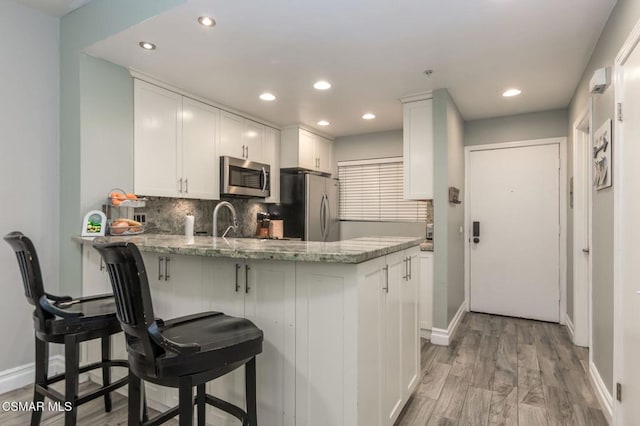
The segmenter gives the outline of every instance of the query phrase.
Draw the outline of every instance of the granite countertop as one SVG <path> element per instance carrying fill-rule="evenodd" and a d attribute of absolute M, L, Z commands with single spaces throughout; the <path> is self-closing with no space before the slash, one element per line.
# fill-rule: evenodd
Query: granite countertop
<path fill-rule="evenodd" d="M 359 263 L 408 248 L 418 246 L 422 240 L 411 237 L 368 237 L 332 242 L 315 242 L 284 240 L 273 240 L 246 238 L 239 238 L 187 237 L 179 235 L 149 234 L 141 234 L 136 236 L 122 237 L 101 237 L 111 241 L 130 241 L 135 243 L 141 251 L 146 252 L 170 254 L 236 258 L 339 263 L 346 263 L 350 264 Z M 74 236 L 73 240 L 82 244 L 91 244 L 95 237 L 82 237 Z"/>

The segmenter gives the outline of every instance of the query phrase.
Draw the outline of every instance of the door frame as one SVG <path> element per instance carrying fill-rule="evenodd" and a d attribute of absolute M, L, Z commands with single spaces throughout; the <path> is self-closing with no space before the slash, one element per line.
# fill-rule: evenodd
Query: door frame
<path fill-rule="evenodd" d="M 469 206 L 470 199 L 469 190 L 469 176 L 470 154 L 474 151 L 479 151 L 545 145 L 558 145 L 560 158 L 559 205 L 560 234 L 559 243 L 559 284 L 560 288 L 559 317 L 560 324 L 564 324 L 566 316 L 567 250 L 567 146 L 567 137 L 550 138 L 518 141 L 469 146 L 465 146 L 465 192 L 464 199 L 465 205 Z M 464 228 L 465 248 L 464 268 L 465 300 L 466 308 L 470 311 L 470 240 L 471 236 L 470 209 L 464 208 L 465 224 Z"/>
<path fill-rule="evenodd" d="M 624 149 L 624 129 L 623 122 L 619 121 L 617 115 L 617 105 L 624 102 L 623 73 L 623 67 L 629 57 L 640 42 L 640 19 L 636 24 L 619 51 L 615 59 L 614 65 L 613 82 L 615 90 L 615 97 L 613 114 L 615 143 L 613 151 L 613 177 L 614 191 L 614 251 L 613 255 L 614 291 L 614 326 L 613 379 L 612 390 L 616 388 L 616 383 L 623 383 L 623 358 L 624 342 L 622 333 L 623 319 L 622 313 L 623 283 L 632 277 L 626 276 L 622 267 L 622 253 L 625 247 L 621 238 L 626 227 L 633 224 L 623 221 L 622 213 L 624 193 L 632 191 L 633 186 L 622 180 L 623 168 L 635 166 L 629 157 L 625 162 Z M 620 404 L 616 399 L 614 394 L 613 403 L 613 426 L 622 425 L 622 420 L 620 414 Z"/>
<path fill-rule="evenodd" d="M 583 256 L 582 247 L 578 247 L 585 239 L 589 250 L 592 246 L 592 225 L 590 221 L 592 216 L 592 169 L 589 155 L 585 158 L 586 162 L 581 165 L 578 164 L 578 147 L 577 142 L 579 133 L 585 133 L 581 129 L 586 121 L 589 128 L 587 136 L 587 152 L 593 144 L 593 123 L 592 114 L 593 102 L 591 97 L 573 124 L 572 155 L 572 167 L 571 174 L 575 181 L 575 177 L 582 167 L 586 167 L 586 188 L 578 188 L 574 185 L 574 198 L 578 190 L 583 191 L 583 195 L 587 196 L 586 202 L 587 214 L 589 219 L 588 228 L 584 226 L 582 231 L 576 232 L 575 220 L 577 208 L 575 202 L 573 209 L 568 210 L 573 216 L 573 231 L 572 252 L 573 286 L 573 318 L 566 317 L 565 322 L 569 329 L 574 344 L 590 348 L 593 340 L 592 331 L 592 290 L 593 256 L 589 254 L 587 261 L 588 276 L 584 282 L 576 280 L 578 267 L 576 260 L 579 256 Z M 577 306 L 582 311 L 580 316 L 575 314 Z M 592 350 L 589 355 L 592 363 Z M 582 232 L 587 232 L 586 239 Z"/>

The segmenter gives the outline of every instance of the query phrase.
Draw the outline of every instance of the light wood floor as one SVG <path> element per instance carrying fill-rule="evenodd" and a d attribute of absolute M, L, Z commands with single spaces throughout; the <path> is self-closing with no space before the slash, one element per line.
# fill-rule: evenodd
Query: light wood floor
<path fill-rule="evenodd" d="M 455 339 L 449 347 L 436 346 L 424 341 L 422 348 L 422 380 L 395 425 L 478 425 L 534 426 L 607 425 L 588 379 L 588 350 L 572 345 L 565 327 L 556 324 L 473 313 L 467 313 L 459 327 Z"/>
<path fill-rule="evenodd" d="M 600 408 L 587 378 L 588 353 L 586 349 L 573 346 L 564 327 L 547 323 L 480 314 L 468 313 L 462 321 L 455 339 L 449 347 L 436 346 L 425 342 L 422 347 L 422 380 L 398 421 L 396 425 L 479 425 L 534 426 L 607 425 Z M 114 392 L 112 413 L 104 413 L 101 398 L 79 407 L 78 425 L 99 426 L 126 425 L 127 410 L 126 399 Z M 0 426 L 15 425 L 20 426 L 29 424 L 30 413 L 0 412 Z M 0 401 L 30 401 L 33 387 L 27 386 L 21 389 L 0 395 Z M 63 425 L 63 414 L 44 411 L 42 425 Z M 81 385 L 81 392 L 97 385 L 86 383 Z M 176 425 L 175 419 L 167 425 Z"/>

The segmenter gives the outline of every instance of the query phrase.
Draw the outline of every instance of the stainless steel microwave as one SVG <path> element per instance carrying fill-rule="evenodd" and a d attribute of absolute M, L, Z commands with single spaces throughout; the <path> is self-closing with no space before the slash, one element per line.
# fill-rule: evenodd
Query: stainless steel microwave
<path fill-rule="evenodd" d="M 220 195 L 229 195 L 253 197 L 266 198 L 270 196 L 270 165 L 227 156 L 220 157 L 221 188 Z"/>

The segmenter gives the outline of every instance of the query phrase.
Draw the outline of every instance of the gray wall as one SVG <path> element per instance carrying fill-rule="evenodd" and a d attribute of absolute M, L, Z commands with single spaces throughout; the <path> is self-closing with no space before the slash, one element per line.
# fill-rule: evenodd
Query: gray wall
<path fill-rule="evenodd" d="M 89 177 L 82 170 L 83 131 L 82 120 L 93 120 L 82 115 L 82 110 L 100 90 L 85 91 L 87 86 L 81 87 L 89 81 L 88 70 L 81 71 L 85 65 L 100 67 L 95 63 L 83 59 L 83 50 L 92 44 L 119 32 L 146 19 L 185 2 L 185 0 L 138 0 L 134 2 L 127 0 L 95 0 L 65 16 L 60 21 L 60 187 L 65 189 L 60 193 L 60 239 L 59 244 L 61 289 L 66 292 L 76 293 L 80 290 L 81 272 L 81 251 L 78 244 L 71 242 L 70 237 L 78 233 L 81 219 L 84 213 L 81 180 Z M 113 134 L 108 127 L 102 127 L 103 137 L 111 142 L 120 143 L 115 138 L 122 137 L 122 128 L 114 129 Z M 97 137 L 98 133 L 85 126 L 84 133 Z M 103 151 L 91 154 L 98 155 L 106 155 L 109 147 L 104 147 Z M 87 141 L 87 148 L 95 148 L 96 143 Z M 105 71 L 111 76 L 115 76 L 114 72 Z M 115 89 L 120 92 L 122 86 Z M 125 99 L 125 110 L 128 103 Z"/>
<path fill-rule="evenodd" d="M 440 89 L 433 92 L 434 152 L 434 291 L 433 322 L 434 327 L 446 329 L 464 300 L 464 235 L 460 230 L 464 223 L 464 204 L 449 204 L 448 199 L 448 186 L 454 186 L 460 189 L 460 199 L 464 200 L 464 122 L 453 100 L 446 89 Z"/>
<path fill-rule="evenodd" d="M 504 142 L 508 142 L 558 137 L 565 137 L 567 133 L 568 113 L 566 109 L 545 111 L 494 118 L 469 121 L 465 123 L 465 146 Z"/>
<path fill-rule="evenodd" d="M 334 175 L 337 176 L 337 161 L 368 159 L 403 156 L 403 135 L 402 130 L 388 131 L 342 137 L 335 140 L 333 146 L 334 168 Z M 391 235 L 424 237 L 426 232 L 425 222 L 396 223 L 386 222 L 352 222 L 342 221 L 341 226 L 341 238 L 345 239 L 376 235 L 382 236 Z"/>
<path fill-rule="evenodd" d="M 57 19 L 13 2 L 1 1 L 0 6 L 0 55 L 3 59 L 3 65 L 0 69 L 0 91 L 4 99 L 0 106 L 0 127 L 2 131 L 0 163 L 0 179 L 3 183 L 1 192 L 4 208 L 0 209 L 0 236 L 18 230 L 31 237 L 37 249 L 46 289 L 52 293 L 59 293 L 58 268 L 59 150 L 59 23 Z M 0 371 L 27 364 L 33 362 L 33 336 L 32 307 L 26 302 L 15 254 L 3 241 L 0 245 L 0 286 L 2 293 L 0 300 L 0 322 L 3 326 L 3 350 L 0 359 Z"/>
<path fill-rule="evenodd" d="M 613 187 L 594 192 L 592 197 L 593 207 L 592 223 L 593 223 L 591 254 L 593 260 L 592 289 L 593 311 L 592 315 L 593 329 L 592 351 L 595 365 L 608 389 L 611 393 L 613 386 L 613 323 L 614 319 L 613 304 L 613 201 L 616 182 L 613 182 Z M 573 124 L 586 106 L 589 98 L 588 83 L 595 69 L 607 66 L 612 68 L 617 53 L 640 17 L 640 3 L 636 0 L 619 0 L 608 20 L 574 95 L 569 108 L 569 134 L 571 139 Z M 612 84 L 604 94 L 593 96 L 593 126 L 596 130 L 608 119 L 614 119 L 614 88 Z M 568 145 L 568 160 L 572 159 L 572 141 Z"/>

